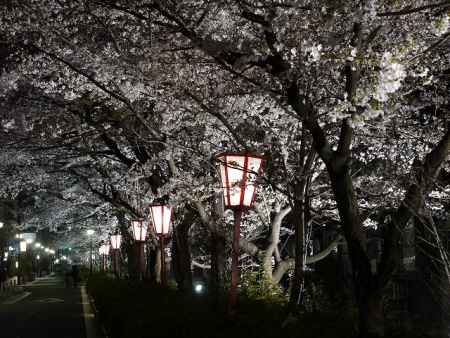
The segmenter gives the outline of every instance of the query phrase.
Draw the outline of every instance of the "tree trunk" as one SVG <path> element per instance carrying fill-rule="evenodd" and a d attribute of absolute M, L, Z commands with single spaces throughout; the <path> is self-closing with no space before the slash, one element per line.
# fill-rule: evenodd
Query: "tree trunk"
<path fill-rule="evenodd" d="M 303 187 L 296 187 L 296 189 L 301 191 L 296 191 L 296 198 L 294 204 L 294 216 L 296 220 L 295 229 L 295 262 L 294 275 L 291 280 L 291 286 L 289 302 L 289 310 L 293 311 L 300 301 L 304 278 L 304 240 L 304 233 L 305 229 L 303 199 Z"/>
<path fill-rule="evenodd" d="M 172 254 L 173 260 L 172 266 L 179 291 L 190 292 L 192 287 L 191 255 L 189 241 L 189 230 L 192 224 L 195 215 L 194 211 L 189 211 L 184 216 L 183 221 L 176 228 L 173 235 L 174 237 L 172 243 Z"/>
<path fill-rule="evenodd" d="M 216 234 L 211 234 L 211 272 L 210 279 L 211 293 L 216 304 L 219 305 L 220 299 L 222 299 L 225 293 L 225 279 L 226 253 L 226 242 L 224 237 Z"/>
<path fill-rule="evenodd" d="M 328 169 L 330 176 L 332 187 L 348 247 L 352 265 L 352 277 L 355 290 L 355 296 L 359 310 L 359 326 L 360 338 L 372 338 L 384 336 L 384 320 L 382 308 L 382 289 L 378 283 L 377 277 L 372 275 L 370 263 L 366 249 L 366 236 L 363 229 L 355 192 L 353 189 L 353 183 L 350 174 L 350 170 L 347 162 L 336 165 L 338 161 L 342 161 L 342 158 L 336 158 Z"/>
<path fill-rule="evenodd" d="M 136 268 L 136 264 L 137 258 L 136 260 L 135 252 L 132 239 L 130 233 L 128 229 L 128 225 L 123 211 L 119 210 L 116 213 L 116 217 L 118 221 L 119 229 L 122 236 L 122 248 L 125 253 L 127 257 L 127 265 L 129 278 L 135 280 L 139 277 L 138 271 Z"/>
<path fill-rule="evenodd" d="M 359 338 L 377 338 L 384 337 L 384 324 L 383 301 L 382 292 L 368 292 L 367 294 L 361 295 L 358 300 L 359 318 Z"/>

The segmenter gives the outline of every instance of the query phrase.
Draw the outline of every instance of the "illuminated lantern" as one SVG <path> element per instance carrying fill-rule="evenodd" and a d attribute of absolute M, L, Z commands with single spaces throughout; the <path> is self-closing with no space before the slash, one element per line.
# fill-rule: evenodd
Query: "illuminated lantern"
<path fill-rule="evenodd" d="M 169 234 L 169 230 L 171 219 L 171 214 L 172 208 L 168 205 L 155 205 L 150 205 L 150 214 L 155 231 L 157 235 L 162 236 Z"/>
<path fill-rule="evenodd" d="M 118 234 L 114 235 L 111 235 L 110 239 L 111 245 L 113 250 L 119 250 L 121 246 L 121 242 L 122 236 Z"/>
<path fill-rule="evenodd" d="M 223 190 L 224 202 L 226 207 L 234 210 L 234 228 L 232 248 L 231 281 L 229 296 L 229 311 L 230 315 L 234 314 L 236 308 L 237 298 L 238 274 L 239 247 L 240 235 L 240 224 L 243 211 L 252 207 L 255 199 L 257 179 L 261 174 L 263 169 L 264 159 L 262 156 L 252 154 L 248 152 L 240 153 L 225 152 L 217 155 L 216 159 L 219 164 L 219 169 L 221 186 Z"/>
<path fill-rule="evenodd" d="M 140 219 L 136 220 L 132 220 L 131 223 L 132 230 L 135 241 L 140 242 L 144 242 L 146 238 L 148 228 L 143 219 Z"/>
<path fill-rule="evenodd" d="M 145 258 L 144 260 L 145 254 L 144 243 L 146 238 L 148 227 L 146 223 L 143 219 L 138 219 L 133 221 L 132 219 L 131 224 L 133 236 L 135 240 L 135 244 L 137 259 L 138 269 L 141 280 L 142 280 L 145 272 Z"/>
<path fill-rule="evenodd" d="M 118 279 L 120 277 L 119 264 L 119 252 L 121 245 L 122 236 L 119 234 L 113 234 L 115 235 L 111 235 L 110 239 L 112 251 L 111 249 L 113 272 Z"/>
<path fill-rule="evenodd" d="M 150 215 L 156 234 L 160 237 L 161 260 L 161 284 L 165 286 L 167 283 L 166 275 L 165 258 L 164 238 L 169 232 L 170 225 L 171 219 L 172 208 L 168 205 L 154 204 L 150 206 Z"/>
<path fill-rule="evenodd" d="M 261 174 L 264 162 L 264 158 L 260 156 L 247 153 L 221 153 L 216 158 L 219 163 L 220 178 L 224 196 L 225 207 L 238 209 L 251 208 L 253 205 L 256 193 L 256 183 L 257 177 Z"/>
<path fill-rule="evenodd" d="M 25 241 L 21 241 L 20 244 L 20 252 L 26 252 L 27 250 L 27 242 Z"/>

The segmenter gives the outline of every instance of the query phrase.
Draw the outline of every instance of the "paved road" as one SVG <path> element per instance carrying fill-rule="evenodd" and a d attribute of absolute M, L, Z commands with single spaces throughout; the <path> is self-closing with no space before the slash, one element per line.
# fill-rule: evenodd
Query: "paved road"
<path fill-rule="evenodd" d="M 26 292 L 30 293 L 27 297 L 10 304 L 4 302 L 0 304 L 0 338 L 86 338 L 82 299 L 79 286 L 78 288 L 66 288 L 62 279 L 54 276 L 42 278 L 30 284 L 27 284 L 24 288 Z"/>

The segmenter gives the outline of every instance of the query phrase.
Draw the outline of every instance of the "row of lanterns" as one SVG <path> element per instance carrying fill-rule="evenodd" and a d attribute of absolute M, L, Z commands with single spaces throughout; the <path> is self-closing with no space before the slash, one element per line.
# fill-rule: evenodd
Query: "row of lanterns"
<path fill-rule="evenodd" d="M 161 250 L 161 283 L 166 284 L 164 245 L 164 238 L 168 235 L 170 226 L 172 209 L 169 205 L 156 204 L 150 206 L 150 215 L 155 233 L 159 237 Z M 143 219 L 131 220 L 131 228 L 136 248 L 138 261 L 139 273 L 143 274 L 145 268 L 144 259 L 144 244 L 146 240 L 148 232 L 148 223 Z M 110 244 L 102 244 L 99 249 L 99 253 L 102 260 L 102 265 L 104 269 L 107 254 L 111 253 L 114 273 L 118 275 L 118 266 L 119 252 L 122 238 L 120 234 L 115 234 L 110 236 Z"/>
<path fill-rule="evenodd" d="M 253 207 L 256 194 L 256 184 L 257 178 L 261 175 L 264 162 L 264 157 L 248 153 L 227 153 L 218 154 L 216 158 L 219 164 L 219 169 L 220 179 L 223 191 L 224 201 L 225 207 L 234 211 L 234 224 L 232 252 L 232 268 L 231 285 L 229 297 L 229 312 L 233 312 L 236 304 L 237 296 L 238 274 L 239 245 L 241 217 L 244 211 Z M 171 207 L 167 205 L 157 204 L 150 206 L 150 217 L 156 234 L 159 238 L 161 250 L 161 279 L 162 285 L 166 283 L 164 255 L 164 239 L 168 235 L 171 218 Z M 147 222 L 143 219 L 131 220 L 131 227 L 138 253 L 139 264 L 142 273 L 144 247 L 144 243 L 146 239 L 148 230 Z M 121 236 L 117 234 L 110 237 L 113 259 L 113 268 L 117 274 L 117 257 L 121 242 Z M 107 254 L 108 246 L 105 245 L 101 248 L 103 256 Z"/>

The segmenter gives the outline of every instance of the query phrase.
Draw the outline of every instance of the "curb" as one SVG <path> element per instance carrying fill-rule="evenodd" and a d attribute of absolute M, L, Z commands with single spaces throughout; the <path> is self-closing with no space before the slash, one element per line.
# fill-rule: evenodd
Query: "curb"
<path fill-rule="evenodd" d="M 96 321 L 101 331 L 104 338 L 109 338 L 106 329 L 102 323 L 101 323 L 98 309 L 96 308 L 94 300 L 91 296 L 92 295 L 87 294 L 91 306 L 94 312 L 94 315 L 97 320 L 98 321 Z"/>
<path fill-rule="evenodd" d="M 7 298 L 1 302 L 1 304 L 6 305 L 11 305 L 16 303 L 22 300 L 31 295 L 31 292 L 21 292 L 23 293 Z"/>
<path fill-rule="evenodd" d="M 81 290 L 84 317 L 85 321 L 86 335 L 87 338 L 109 338 L 106 330 L 103 324 L 99 321 L 100 315 L 99 317 L 99 312 L 95 306 L 95 303 L 91 296 L 87 292 L 86 285 L 82 285 L 80 290 Z"/>

